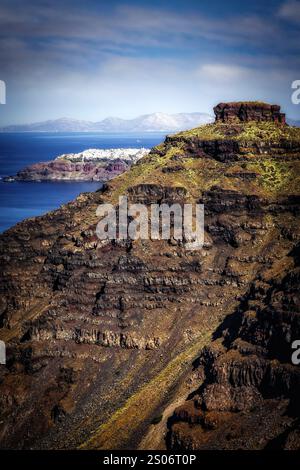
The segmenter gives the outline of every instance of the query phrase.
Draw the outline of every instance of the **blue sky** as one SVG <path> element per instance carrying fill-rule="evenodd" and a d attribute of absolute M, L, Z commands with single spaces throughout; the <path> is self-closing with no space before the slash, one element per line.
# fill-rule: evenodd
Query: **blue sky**
<path fill-rule="evenodd" d="M 199 111 L 211 112 L 214 105 L 221 101 L 244 100 L 263 100 L 280 104 L 290 117 L 300 118 L 300 107 L 291 103 L 291 82 L 300 78 L 300 0 L 240 1 L 189 0 L 159 1 L 115 1 L 87 0 L 83 1 L 1 0 L 0 9 L 0 79 L 5 80 L 7 88 L 7 105 L 0 105 L 0 124 L 23 123 L 58 118 L 63 116 L 96 121 L 112 115 L 127 118 L 157 111 L 174 113 Z"/>

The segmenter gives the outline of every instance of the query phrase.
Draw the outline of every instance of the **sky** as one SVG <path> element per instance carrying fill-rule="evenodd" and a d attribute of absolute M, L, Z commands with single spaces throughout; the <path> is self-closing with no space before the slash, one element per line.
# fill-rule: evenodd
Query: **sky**
<path fill-rule="evenodd" d="M 26 123 L 66 117 L 95 121 L 111 116 L 130 118 L 153 112 L 212 112 L 213 106 L 222 101 L 259 100 L 280 104 L 289 117 L 300 120 L 300 106 L 291 103 L 291 83 L 300 78 L 300 0 L 254 0 L 250 1 L 222 0 L 125 1 L 79 0 L 0 0 L 0 79 L 6 82 L 6 105 L 0 105 L 0 125 Z"/>

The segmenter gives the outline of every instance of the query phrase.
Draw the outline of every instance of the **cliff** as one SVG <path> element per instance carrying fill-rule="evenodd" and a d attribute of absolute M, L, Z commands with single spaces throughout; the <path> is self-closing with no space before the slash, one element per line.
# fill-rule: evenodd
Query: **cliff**
<path fill-rule="evenodd" d="M 137 162 L 141 158 L 148 154 L 149 150 L 144 148 L 136 149 L 135 148 L 123 149 L 89 149 L 76 154 L 64 154 L 57 157 L 52 161 L 33 164 L 19 171 L 14 180 L 21 181 L 51 181 L 55 180 L 76 181 L 107 181 L 129 169 L 132 164 Z"/>
<path fill-rule="evenodd" d="M 285 114 L 280 112 L 280 106 L 267 104 L 262 102 L 235 102 L 231 103 L 220 103 L 213 109 L 216 117 L 216 121 L 228 122 L 232 122 L 235 120 L 245 122 L 253 121 L 262 122 L 274 122 L 282 124 L 286 124 L 286 119 Z"/>
<path fill-rule="evenodd" d="M 299 337 L 299 220 L 300 130 L 285 125 L 282 119 L 263 119 L 255 114 L 254 119 L 219 119 L 219 110 L 223 105 L 216 110 L 217 122 L 170 136 L 126 172 L 107 183 L 103 191 L 81 195 L 73 202 L 44 216 L 22 222 L 0 236 L 1 274 L 1 337 L 7 344 L 7 366 L 0 366 L 1 425 L 0 423 L 1 448 L 169 448 L 177 450 L 208 448 L 299 448 L 299 388 L 300 368 L 291 362 L 291 343 Z M 126 194 L 134 202 L 179 202 L 202 202 L 205 206 L 205 243 L 202 250 L 190 251 L 173 239 L 101 242 L 95 235 L 97 205 L 107 202 L 117 204 L 119 195 Z"/>

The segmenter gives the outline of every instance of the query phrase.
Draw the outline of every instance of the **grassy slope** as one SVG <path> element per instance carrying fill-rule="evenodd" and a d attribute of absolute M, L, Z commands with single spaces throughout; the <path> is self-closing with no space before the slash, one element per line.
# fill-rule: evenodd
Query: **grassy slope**
<path fill-rule="evenodd" d="M 196 198 L 216 184 L 226 189 L 236 190 L 247 194 L 256 194 L 263 197 L 272 197 L 276 198 L 278 194 L 285 195 L 297 193 L 300 186 L 300 163 L 297 159 L 285 161 L 264 151 L 261 160 L 253 156 L 253 145 L 262 147 L 267 146 L 271 151 L 283 142 L 290 146 L 293 142 L 300 143 L 300 128 L 283 127 L 267 122 L 258 123 L 250 122 L 242 125 L 240 123 L 236 126 L 234 136 L 231 132 L 232 125 L 220 123 L 206 125 L 171 136 L 171 142 L 161 144 L 153 149 L 151 153 L 128 171 L 113 180 L 110 184 L 112 201 L 117 202 L 118 196 L 125 193 L 129 186 L 144 183 L 152 183 L 170 186 L 182 186 L 188 189 L 191 200 Z M 236 140 L 244 151 L 245 159 L 241 162 L 222 163 L 214 159 L 196 158 L 185 150 L 185 143 L 192 139 L 208 141 L 215 140 Z M 225 174 L 244 173 L 257 173 L 257 178 L 253 180 L 242 180 Z M 174 168 L 179 165 L 183 168 L 181 170 L 167 173 L 162 171 L 165 167 Z"/>

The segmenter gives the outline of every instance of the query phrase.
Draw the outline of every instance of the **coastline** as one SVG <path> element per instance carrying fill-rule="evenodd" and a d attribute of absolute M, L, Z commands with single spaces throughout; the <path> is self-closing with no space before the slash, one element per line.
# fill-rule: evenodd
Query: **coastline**
<path fill-rule="evenodd" d="M 89 181 L 104 182 L 109 180 L 128 170 L 130 166 L 149 153 L 150 149 L 142 148 L 114 148 L 110 149 L 88 149 L 78 153 L 71 153 L 59 155 L 53 160 L 46 162 L 42 162 L 34 163 L 18 171 L 16 175 L 3 176 L 3 182 L 11 183 L 17 181 L 34 181 L 38 182 L 47 181 L 69 181 L 80 182 Z"/>

